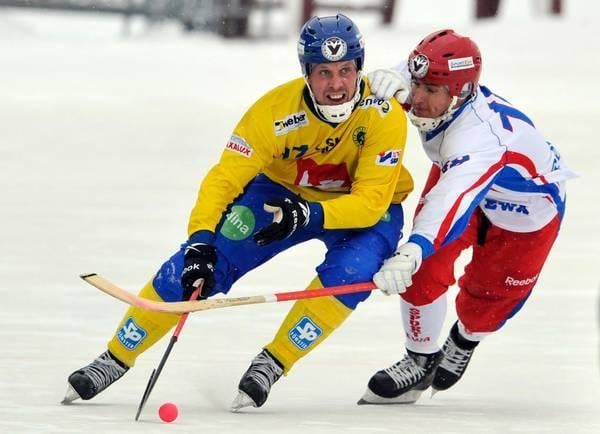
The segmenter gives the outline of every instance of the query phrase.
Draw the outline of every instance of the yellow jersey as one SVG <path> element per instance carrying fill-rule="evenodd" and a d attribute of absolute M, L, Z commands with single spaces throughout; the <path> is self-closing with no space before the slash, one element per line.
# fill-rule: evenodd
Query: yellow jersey
<path fill-rule="evenodd" d="M 323 229 L 367 228 L 377 223 L 391 203 L 400 203 L 413 189 L 412 177 L 402 164 L 406 138 L 406 117 L 402 108 L 394 98 L 383 100 L 371 95 L 367 80 L 363 79 L 360 86 L 361 98 L 350 117 L 340 124 L 328 123 L 318 115 L 303 78 L 298 78 L 273 89 L 256 101 L 239 122 L 226 145 L 219 162 L 211 169 L 202 182 L 196 204 L 192 210 L 188 228 L 188 235 L 205 230 L 214 232 L 227 208 L 252 180 L 260 173 L 311 202 L 319 202 L 323 210 Z"/>

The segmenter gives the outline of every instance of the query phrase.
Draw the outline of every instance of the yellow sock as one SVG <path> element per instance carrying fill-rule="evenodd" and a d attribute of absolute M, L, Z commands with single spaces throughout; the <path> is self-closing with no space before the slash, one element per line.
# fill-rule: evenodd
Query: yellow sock
<path fill-rule="evenodd" d="M 181 315 L 152 312 L 131 306 L 128 310 L 120 323 L 114 336 L 108 343 L 108 350 L 121 361 L 129 367 L 133 366 L 137 357 L 160 339 L 178 322 Z M 157 301 L 163 301 L 154 288 L 151 280 L 142 289 L 139 293 L 139 296 Z"/>
<path fill-rule="evenodd" d="M 354 311 L 332 296 L 300 300 L 296 302 L 284 320 L 273 341 L 264 347 L 283 364 L 286 375 L 296 362 L 311 351 L 329 336 Z M 320 280 L 317 276 L 311 283 L 307 289 L 324 288 Z"/>

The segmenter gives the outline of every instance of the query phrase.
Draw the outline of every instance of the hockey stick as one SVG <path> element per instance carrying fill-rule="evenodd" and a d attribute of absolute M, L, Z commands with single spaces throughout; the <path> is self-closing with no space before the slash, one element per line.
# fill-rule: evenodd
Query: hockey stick
<path fill-rule="evenodd" d="M 137 296 L 119 287 L 97 274 L 93 273 L 79 276 L 85 281 L 103 292 L 131 305 L 147 310 L 158 312 L 180 314 L 243 305 L 277 302 L 346 294 L 369 291 L 377 289 L 373 282 L 368 282 L 330 287 L 319 289 L 285 292 L 272 294 L 242 297 L 211 299 L 196 301 L 172 302 L 159 302 Z"/>
<path fill-rule="evenodd" d="M 138 421 L 139 417 L 150 395 L 167 360 L 174 345 L 177 341 L 180 333 L 188 317 L 189 313 L 183 313 L 179 320 L 165 352 L 159 363 L 158 367 L 153 370 L 149 379 L 136 413 L 135 420 Z M 190 298 L 190 300 L 195 300 L 203 285 L 203 279 L 199 286 L 195 289 Z"/>

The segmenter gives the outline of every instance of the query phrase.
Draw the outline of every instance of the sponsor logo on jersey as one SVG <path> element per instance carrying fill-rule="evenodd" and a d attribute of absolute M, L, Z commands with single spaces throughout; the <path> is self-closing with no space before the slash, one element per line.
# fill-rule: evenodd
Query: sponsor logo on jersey
<path fill-rule="evenodd" d="M 319 164 L 310 158 L 304 158 L 297 160 L 296 164 L 297 172 L 294 183 L 299 186 L 319 188 L 323 190 L 340 189 L 348 187 L 352 184 L 346 163 L 333 164 L 329 163 L 323 164 Z"/>
<path fill-rule="evenodd" d="M 144 339 L 147 335 L 146 331 L 138 325 L 135 322 L 131 316 L 125 322 L 123 326 L 119 329 L 117 333 L 117 337 L 120 342 L 123 346 L 129 350 L 134 350 Z"/>
<path fill-rule="evenodd" d="M 392 110 L 392 106 L 389 100 L 378 98 L 374 95 L 370 95 L 365 98 L 359 102 L 358 107 L 359 109 L 363 109 L 376 108 L 379 112 L 382 117 L 386 115 Z"/>
<path fill-rule="evenodd" d="M 359 126 L 354 130 L 352 135 L 353 141 L 356 145 L 360 147 L 364 145 L 366 138 L 366 133 L 367 129 L 363 126 Z"/>
<path fill-rule="evenodd" d="M 409 70 L 411 74 L 414 78 L 420 79 L 424 77 L 427 73 L 429 68 L 429 59 L 424 55 L 420 54 L 413 57 L 409 60 Z"/>
<path fill-rule="evenodd" d="M 363 109 L 365 109 L 382 105 L 386 100 L 381 98 L 377 98 L 377 97 L 373 95 L 370 95 L 360 101 L 358 105 L 358 108 Z"/>
<path fill-rule="evenodd" d="M 275 135 L 278 136 L 286 134 L 291 131 L 309 124 L 307 115 L 305 111 L 300 112 L 291 114 L 281 120 L 275 120 L 274 125 Z"/>
<path fill-rule="evenodd" d="M 464 156 L 453 159 L 446 162 L 441 168 L 442 173 L 444 173 L 448 170 L 452 168 L 460 165 L 470 160 L 470 156 L 468 155 L 464 155 Z"/>
<path fill-rule="evenodd" d="M 383 116 L 390 112 L 392 110 L 392 106 L 389 100 L 385 100 L 379 107 L 380 114 Z"/>
<path fill-rule="evenodd" d="M 521 204 L 502 201 L 493 199 L 485 198 L 484 209 L 497 210 L 507 212 L 521 213 L 529 216 L 529 211 L 526 205 Z"/>
<path fill-rule="evenodd" d="M 474 68 L 474 63 L 473 58 L 474 57 L 471 56 L 467 57 L 453 59 L 449 59 L 448 62 L 448 67 L 450 71 L 469 69 Z"/>
<path fill-rule="evenodd" d="M 288 335 L 290 341 L 300 349 L 305 350 L 313 344 L 322 334 L 322 330 L 308 317 L 304 316 L 299 321 L 289 332 Z"/>
<path fill-rule="evenodd" d="M 509 286 L 524 286 L 529 285 L 533 283 L 538 279 L 539 273 L 535 275 L 535 276 L 523 279 L 516 279 L 511 276 L 507 276 L 505 280 L 505 284 Z"/>
<path fill-rule="evenodd" d="M 381 166 L 396 166 L 398 163 L 400 158 L 401 150 L 388 150 L 390 151 L 385 151 L 378 154 L 376 158 L 375 164 Z"/>
<path fill-rule="evenodd" d="M 253 232 L 255 227 L 255 217 L 250 208 L 242 205 L 236 205 L 231 208 L 231 210 L 226 216 L 220 230 L 220 233 L 227 238 L 236 241 L 247 239 Z"/>
<path fill-rule="evenodd" d="M 342 138 L 336 137 L 333 138 L 331 137 L 325 140 L 324 144 L 320 144 L 316 146 L 316 150 L 320 152 L 323 154 L 327 153 L 334 149 L 340 142 Z"/>
<path fill-rule="evenodd" d="M 340 60 L 346 55 L 347 51 L 347 46 L 346 42 L 342 39 L 336 36 L 332 36 L 327 39 L 322 43 L 321 47 L 321 51 L 324 57 L 331 62 L 335 62 Z"/>
<path fill-rule="evenodd" d="M 546 142 L 547 146 L 548 145 L 549 149 L 553 156 L 552 171 L 559 170 L 561 165 L 560 161 L 561 157 L 559 152 L 557 148 L 551 143 L 547 141 Z"/>
<path fill-rule="evenodd" d="M 249 144 L 241 137 L 233 134 L 226 145 L 226 149 L 233 152 L 237 153 L 247 158 L 251 157 L 253 153 L 253 150 Z"/>

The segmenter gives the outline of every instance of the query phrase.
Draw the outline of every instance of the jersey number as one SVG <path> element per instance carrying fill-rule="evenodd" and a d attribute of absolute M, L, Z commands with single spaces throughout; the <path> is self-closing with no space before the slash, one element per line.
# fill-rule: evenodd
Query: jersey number
<path fill-rule="evenodd" d="M 290 156 L 291 152 L 295 152 L 294 158 L 297 159 L 302 158 L 307 151 L 308 151 L 309 147 L 307 144 L 306 144 L 299 146 L 295 146 L 290 149 L 290 148 L 286 147 L 282 155 L 282 159 L 288 159 Z"/>

